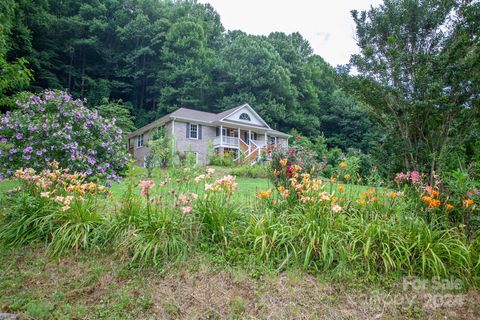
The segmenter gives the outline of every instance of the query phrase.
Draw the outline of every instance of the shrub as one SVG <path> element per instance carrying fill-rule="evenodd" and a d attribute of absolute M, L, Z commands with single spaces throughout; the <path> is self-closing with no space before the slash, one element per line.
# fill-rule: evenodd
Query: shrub
<path fill-rule="evenodd" d="M 0 118 L 0 144 L 4 145 L 0 152 L 0 176 L 11 176 L 16 169 L 23 168 L 44 169 L 50 161 L 56 160 L 62 168 L 67 168 L 74 172 L 82 173 L 88 177 L 98 175 L 109 180 L 117 180 L 127 160 L 121 130 L 115 126 L 115 119 L 109 120 L 103 118 L 86 108 L 82 100 L 73 100 L 71 96 L 64 92 L 48 90 L 39 95 L 27 94 L 21 101 L 17 101 L 18 109 L 12 112 L 8 112 Z"/>
<path fill-rule="evenodd" d="M 222 157 L 218 152 L 213 152 L 209 159 L 209 163 L 210 165 L 223 166 L 229 167 L 234 165 L 235 163 L 235 153 L 233 152 L 225 151 Z"/>
<path fill-rule="evenodd" d="M 231 175 L 240 177 L 259 178 L 268 178 L 268 166 L 262 163 L 258 163 L 260 164 L 248 165 L 244 165 L 236 167 L 231 168 L 229 171 Z"/>
<path fill-rule="evenodd" d="M 295 171 L 296 174 L 300 175 L 304 173 L 314 174 L 318 172 L 318 165 L 315 153 L 309 149 L 301 146 L 295 146 L 288 148 L 273 148 L 270 153 L 271 159 L 269 172 L 269 176 L 275 186 L 281 186 L 286 187 L 289 185 L 289 181 Z"/>
<path fill-rule="evenodd" d="M 155 168 L 165 168 L 171 165 L 173 161 L 173 142 L 172 138 L 165 133 L 165 129 L 161 128 L 156 134 L 153 139 L 148 142 L 148 145 L 150 149 L 146 157 L 145 162 L 145 166 L 148 172 L 148 176 L 151 177 L 152 173 Z"/>

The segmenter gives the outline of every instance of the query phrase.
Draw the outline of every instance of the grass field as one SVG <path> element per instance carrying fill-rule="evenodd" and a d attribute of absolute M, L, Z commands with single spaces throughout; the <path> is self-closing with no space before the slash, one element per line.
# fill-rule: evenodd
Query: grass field
<path fill-rule="evenodd" d="M 262 178 L 255 178 L 237 177 L 236 180 L 239 186 L 238 191 L 234 196 L 235 199 L 247 203 L 253 200 L 256 194 L 260 191 L 264 191 L 274 187 L 268 179 Z M 344 184 L 345 192 L 353 195 L 357 195 L 367 190 L 370 187 L 348 184 Z M 17 183 L 11 180 L 5 180 L 0 183 L 0 202 L 7 191 L 15 187 Z M 110 190 L 115 198 L 119 198 L 126 189 L 125 183 L 120 183 L 118 184 L 113 184 Z M 218 177 L 229 174 L 228 168 L 220 167 L 214 167 L 216 171 L 216 176 Z M 326 186 L 326 191 L 331 192 L 338 187 L 338 183 L 328 183 Z M 161 179 L 156 179 L 157 184 L 161 182 Z"/>

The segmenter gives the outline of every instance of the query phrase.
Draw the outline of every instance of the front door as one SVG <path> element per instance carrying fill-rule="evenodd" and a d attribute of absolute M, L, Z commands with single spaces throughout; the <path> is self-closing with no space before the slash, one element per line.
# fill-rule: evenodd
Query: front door
<path fill-rule="evenodd" d="M 247 144 L 249 144 L 249 136 L 248 131 L 244 131 L 244 142 Z"/>

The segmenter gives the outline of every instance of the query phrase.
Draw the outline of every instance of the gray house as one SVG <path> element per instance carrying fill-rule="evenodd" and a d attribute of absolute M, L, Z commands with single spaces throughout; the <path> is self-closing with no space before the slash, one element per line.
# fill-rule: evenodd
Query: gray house
<path fill-rule="evenodd" d="M 166 133 L 173 137 L 174 146 L 172 152 L 178 151 L 182 155 L 190 152 L 194 154 L 198 164 L 208 164 L 208 158 L 209 146 L 213 146 L 213 151 L 223 156 L 227 152 L 233 153 L 237 159 L 247 162 L 253 162 L 259 157 L 262 149 L 272 145 L 287 146 L 289 135 L 272 129 L 247 103 L 217 114 L 184 108 L 179 109 L 131 133 L 127 137 L 129 151 L 137 161 L 137 165 L 143 166 L 145 158 L 149 151 L 148 142 L 154 135 L 159 128 L 164 128 Z"/>

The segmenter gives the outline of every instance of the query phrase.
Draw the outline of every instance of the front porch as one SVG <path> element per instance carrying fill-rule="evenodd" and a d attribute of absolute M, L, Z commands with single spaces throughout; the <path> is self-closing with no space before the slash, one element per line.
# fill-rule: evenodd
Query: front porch
<path fill-rule="evenodd" d="M 264 148 L 273 145 L 277 144 L 277 137 L 268 135 L 264 132 L 262 132 L 251 130 L 246 130 L 239 128 L 234 128 L 221 126 L 217 128 L 217 135 L 214 139 L 214 148 L 224 147 L 227 148 L 241 149 L 243 144 L 250 147 Z"/>
<path fill-rule="evenodd" d="M 277 143 L 277 137 L 268 135 L 266 132 L 261 132 L 260 130 L 256 130 L 219 126 L 217 129 L 217 136 L 213 139 L 214 148 L 219 154 L 223 155 L 224 151 L 229 150 L 236 150 L 237 156 L 235 160 L 242 160 L 250 163 L 255 161 L 261 154 L 261 150 Z"/>

